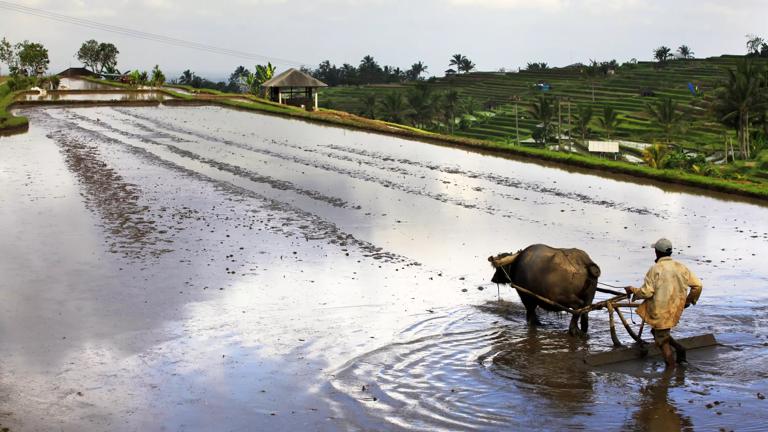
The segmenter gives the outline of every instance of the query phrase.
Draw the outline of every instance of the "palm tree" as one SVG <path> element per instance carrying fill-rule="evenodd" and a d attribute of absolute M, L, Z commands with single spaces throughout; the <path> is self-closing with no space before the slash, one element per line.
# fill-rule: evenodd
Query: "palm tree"
<path fill-rule="evenodd" d="M 719 121 L 724 124 L 736 128 L 742 158 L 750 158 L 750 137 L 749 130 L 750 116 L 767 108 L 768 96 L 764 87 L 765 78 L 761 68 L 748 59 L 744 59 L 733 69 L 728 69 L 726 81 L 717 89 L 714 109 Z"/>
<path fill-rule="evenodd" d="M 421 75 L 426 72 L 428 68 L 423 62 L 419 61 L 419 62 L 413 64 L 410 69 L 406 74 L 413 80 L 417 80 L 421 79 Z"/>
<path fill-rule="evenodd" d="M 459 93 L 455 90 L 449 90 L 445 95 L 443 99 L 443 104 L 445 120 L 449 125 L 449 132 L 453 133 L 455 125 L 456 115 L 459 102 Z"/>
<path fill-rule="evenodd" d="M 178 80 L 179 84 L 186 85 L 191 85 L 194 80 L 195 76 L 194 72 L 192 72 L 188 69 L 184 71 L 183 71 L 181 76 L 180 76 Z"/>
<path fill-rule="evenodd" d="M 678 104 L 670 97 L 665 97 L 653 105 L 649 104 L 647 106 L 647 111 L 651 116 L 653 121 L 663 129 L 667 144 L 671 143 L 673 133 L 683 118 L 683 113 L 678 110 Z"/>
<path fill-rule="evenodd" d="M 585 144 L 587 138 L 589 134 L 589 125 L 593 116 L 593 110 L 592 106 L 588 105 L 578 105 L 575 115 L 575 126 L 576 130 L 581 134 L 582 144 Z"/>
<path fill-rule="evenodd" d="M 460 54 L 454 54 L 451 59 L 449 63 L 449 67 L 452 66 L 456 66 L 457 71 L 461 72 L 461 68 L 460 67 L 465 60 L 466 58 L 464 55 Z"/>
<path fill-rule="evenodd" d="M 603 109 L 603 116 L 598 119 L 600 125 L 605 131 L 608 139 L 610 140 L 613 134 L 618 127 L 623 121 L 618 117 L 618 113 L 614 110 L 612 106 L 606 105 Z"/>
<path fill-rule="evenodd" d="M 554 106 L 548 97 L 543 96 L 539 96 L 537 101 L 533 102 L 529 109 L 530 115 L 536 120 L 540 122 L 543 133 L 543 139 L 545 144 L 551 132 L 552 124 L 552 119 L 555 113 Z"/>
<path fill-rule="evenodd" d="M 370 92 L 361 96 L 360 100 L 363 105 L 363 115 L 369 118 L 374 119 L 376 118 L 376 113 L 377 97 L 374 92 Z"/>
<path fill-rule="evenodd" d="M 688 59 L 695 57 L 694 56 L 694 52 L 686 45 L 682 45 L 678 48 L 678 52 L 683 58 Z"/>
<path fill-rule="evenodd" d="M 406 110 L 402 93 L 397 90 L 393 90 L 384 96 L 381 102 L 381 110 L 388 121 L 396 123 L 402 123 L 404 116 Z"/>
<path fill-rule="evenodd" d="M 476 66 L 471 60 L 465 57 L 462 61 L 460 65 L 458 66 L 459 70 L 459 71 L 463 71 L 466 73 L 468 73 L 474 70 Z"/>
<path fill-rule="evenodd" d="M 667 146 L 657 143 L 650 146 L 643 150 L 642 159 L 647 163 L 649 167 L 663 169 L 669 154 L 669 149 Z"/>
<path fill-rule="evenodd" d="M 666 62 L 671 56 L 671 49 L 668 47 L 664 46 L 660 46 L 654 50 L 654 59 L 656 59 L 660 65 Z"/>
<path fill-rule="evenodd" d="M 431 88 L 425 82 L 419 82 L 406 94 L 406 99 L 412 111 L 413 124 L 419 127 L 425 127 L 431 118 L 434 111 L 434 101 L 432 95 Z"/>

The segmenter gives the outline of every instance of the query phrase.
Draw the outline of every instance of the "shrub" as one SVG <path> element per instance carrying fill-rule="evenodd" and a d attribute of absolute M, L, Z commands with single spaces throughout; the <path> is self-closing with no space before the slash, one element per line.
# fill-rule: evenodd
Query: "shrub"
<path fill-rule="evenodd" d="M 768 149 L 760 151 L 760 152 L 756 158 L 757 166 L 759 169 L 764 170 L 768 170 Z"/>
<path fill-rule="evenodd" d="M 8 87 L 11 92 L 21 90 L 27 89 L 33 85 L 34 79 L 32 78 L 21 76 L 15 76 L 8 79 L 6 83 Z"/>
<path fill-rule="evenodd" d="M 706 164 L 706 159 L 702 154 L 691 155 L 687 154 L 682 150 L 678 149 L 667 156 L 664 165 L 665 168 L 673 168 L 687 170 L 693 170 L 693 165 L 701 167 Z"/>

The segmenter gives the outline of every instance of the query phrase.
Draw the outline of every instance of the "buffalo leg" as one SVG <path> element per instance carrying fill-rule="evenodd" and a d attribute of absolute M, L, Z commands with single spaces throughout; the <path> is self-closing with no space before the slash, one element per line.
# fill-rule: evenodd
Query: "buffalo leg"
<path fill-rule="evenodd" d="M 584 334 L 588 333 L 589 322 L 588 317 L 588 313 L 583 313 L 580 318 L 581 330 Z"/>
<path fill-rule="evenodd" d="M 537 303 L 536 299 L 524 294 L 520 294 L 521 300 L 526 309 L 526 319 L 529 325 L 542 325 L 538 318 L 536 312 Z"/>
<path fill-rule="evenodd" d="M 579 336 L 582 334 L 578 326 L 579 318 L 582 314 L 573 314 L 571 320 L 569 327 L 569 334 L 573 336 Z"/>

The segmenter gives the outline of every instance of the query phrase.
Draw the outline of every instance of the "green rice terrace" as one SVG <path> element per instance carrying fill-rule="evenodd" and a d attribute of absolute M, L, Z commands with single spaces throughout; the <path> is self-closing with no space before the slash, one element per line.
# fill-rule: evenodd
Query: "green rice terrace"
<path fill-rule="evenodd" d="M 735 139 L 736 131 L 719 123 L 711 110 L 716 84 L 726 77 L 726 69 L 735 67 L 744 56 L 723 56 L 705 59 L 670 60 L 664 68 L 656 68 L 656 63 L 646 62 L 621 65 L 614 73 L 589 79 L 578 66 L 512 73 L 496 72 L 475 72 L 428 80 L 428 85 L 436 91 L 456 90 L 462 98 L 474 98 L 479 105 L 471 120 L 454 129 L 453 134 L 469 138 L 515 143 L 517 138 L 514 99 L 519 97 L 517 125 L 521 142 L 531 143 L 534 131 L 539 123 L 529 113 L 530 105 L 542 95 L 561 100 L 561 126 L 564 135 L 567 129 L 569 104 L 572 118 L 578 105 L 593 106 L 594 115 L 590 124 L 590 139 L 606 139 L 606 133 L 598 121 L 605 106 L 612 106 L 617 112 L 620 123 L 613 134 L 614 139 L 643 143 L 664 142 L 665 134 L 661 127 L 652 120 L 647 107 L 666 97 L 673 98 L 684 115 L 681 127 L 673 134 L 672 140 L 685 148 L 711 154 L 723 152 L 726 138 Z M 394 89 L 407 89 L 414 84 L 331 87 L 321 93 L 321 105 L 335 109 L 356 113 L 365 113 L 364 95 L 374 93 L 381 99 Z M 545 92 L 535 85 L 548 84 L 551 88 Z M 689 89 L 689 82 L 698 90 L 697 95 Z M 558 114 L 555 110 L 553 123 L 557 126 Z M 622 146 L 622 151 L 638 150 Z"/>

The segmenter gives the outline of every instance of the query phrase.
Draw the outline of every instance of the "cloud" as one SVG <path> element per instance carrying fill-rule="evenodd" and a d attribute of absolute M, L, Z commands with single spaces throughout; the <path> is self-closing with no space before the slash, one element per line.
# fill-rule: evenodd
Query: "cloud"
<path fill-rule="evenodd" d="M 568 0 L 449 0 L 449 4 L 456 6 L 476 7 L 502 9 L 525 9 L 532 10 L 555 11 L 560 11 L 569 3 Z"/>

